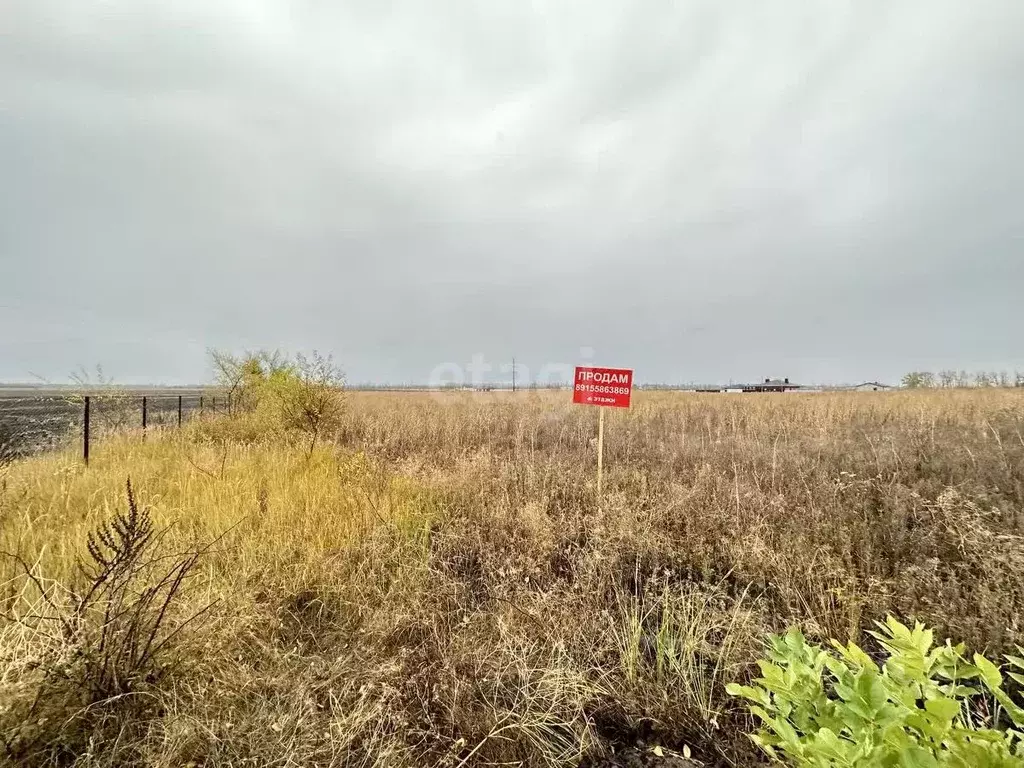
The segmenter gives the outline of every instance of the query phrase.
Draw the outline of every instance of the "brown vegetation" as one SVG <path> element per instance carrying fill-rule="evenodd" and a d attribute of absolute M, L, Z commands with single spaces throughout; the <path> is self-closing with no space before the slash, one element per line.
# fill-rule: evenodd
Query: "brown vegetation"
<path fill-rule="evenodd" d="M 194 422 L 179 433 L 115 437 L 97 447 L 88 471 L 70 453 L 15 462 L 0 474 L 0 548 L 19 557 L 5 559 L 0 634 L 0 730 L 8 760 L 20 764 L 145 765 L 480 765 L 665 764 L 750 765 L 762 760 L 741 733 L 749 726 L 723 685 L 745 675 L 768 633 L 797 622 L 812 637 L 856 638 L 886 612 L 925 622 L 981 651 L 999 654 L 1024 638 L 1024 392 L 1009 390 L 747 396 L 639 393 L 632 410 L 607 414 L 604 498 L 595 498 L 595 409 L 570 406 L 565 393 L 350 394 L 332 444 L 263 428 L 258 412 Z M 82 674 L 93 645 L 59 630 L 87 576 L 79 570 L 89 533 L 127 506 L 123 486 L 128 474 L 159 535 L 160 554 L 204 553 L 166 615 L 159 637 L 175 632 L 173 664 L 156 655 L 113 695 L 95 696 Z"/>

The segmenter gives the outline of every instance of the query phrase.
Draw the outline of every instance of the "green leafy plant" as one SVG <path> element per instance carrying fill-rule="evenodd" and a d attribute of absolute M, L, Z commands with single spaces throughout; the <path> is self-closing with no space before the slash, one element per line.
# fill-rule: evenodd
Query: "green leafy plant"
<path fill-rule="evenodd" d="M 1024 711 L 1003 688 L 1003 674 L 997 665 L 977 653 L 968 662 L 963 645 L 935 645 L 933 632 L 918 623 L 912 630 L 890 616 L 872 635 L 878 642 L 885 658 L 880 664 L 854 643 L 843 646 L 833 640 L 831 650 L 809 643 L 797 629 L 770 638 L 767 658 L 758 662 L 762 675 L 749 686 L 729 684 L 728 693 L 748 700 L 750 712 L 761 721 L 761 728 L 750 737 L 772 758 L 798 766 L 946 766 L 968 768 L 1024 766 Z M 1024 683 L 1024 659 L 1009 655 L 1007 676 L 1017 683 Z"/>

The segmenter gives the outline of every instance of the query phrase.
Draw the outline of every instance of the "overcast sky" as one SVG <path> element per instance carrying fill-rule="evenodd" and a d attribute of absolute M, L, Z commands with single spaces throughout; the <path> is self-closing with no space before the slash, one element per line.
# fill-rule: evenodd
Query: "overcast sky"
<path fill-rule="evenodd" d="M 352 381 L 426 381 L 442 364 L 467 365 L 475 354 L 497 367 L 514 355 L 531 375 L 548 363 L 590 361 L 632 368 L 643 381 L 710 381 L 782 376 L 804 381 L 894 380 L 910 368 L 1024 368 L 1024 2 L 1013 0 L 568 1 L 190 0 L 0 0 L 0 380 L 66 379 L 73 368 L 100 364 L 118 381 L 183 383 L 209 379 L 208 347 L 332 351 Z"/>

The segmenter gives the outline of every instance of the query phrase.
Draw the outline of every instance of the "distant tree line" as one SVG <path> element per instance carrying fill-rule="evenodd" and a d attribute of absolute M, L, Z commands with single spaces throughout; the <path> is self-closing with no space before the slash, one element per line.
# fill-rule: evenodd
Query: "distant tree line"
<path fill-rule="evenodd" d="M 1024 387 L 1024 373 L 1020 372 L 1010 373 L 1006 371 L 986 371 L 970 372 L 962 370 L 942 370 L 936 373 L 927 371 L 915 371 L 905 374 L 901 381 L 901 387 L 909 389 L 932 388 L 952 389 L 958 388 L 1000 387 L 1004 388 L 1017 387 Z"/>

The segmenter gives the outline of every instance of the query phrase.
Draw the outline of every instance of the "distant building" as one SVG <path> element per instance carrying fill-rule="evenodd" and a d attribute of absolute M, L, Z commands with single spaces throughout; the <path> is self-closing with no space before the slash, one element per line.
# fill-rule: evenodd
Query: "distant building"
<path fill-rule="evenodd" d="M 868 392 L 873 391 L 887 391 L 894 388 L 888 385 L 877 382 L 864 382 L 866 383 L 859 384 L 850 388 L 850 391 Z"/>
<path fill-rule="evenodd" d="M 795 391 L 801 389 L 801 385 L 791 383 L 789 378 L 779 379 L 774 379 L 766 378 L 762 383 L 742 385 L 743 392 L 778 392 Z"/>
<path fill-rule="evenodd" d="M 697 392 L 754 393 L 761 392 L 783 392 L 798 391 L 804 389 L 802 385 L 791 383 L 789 378 L 779 379 L 766 378 L 763 382 L 748 384 L 734 384 L 715 386 L 704 386 L 696 388 Z"/>

